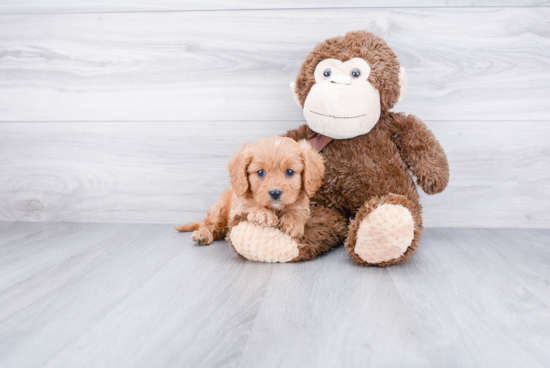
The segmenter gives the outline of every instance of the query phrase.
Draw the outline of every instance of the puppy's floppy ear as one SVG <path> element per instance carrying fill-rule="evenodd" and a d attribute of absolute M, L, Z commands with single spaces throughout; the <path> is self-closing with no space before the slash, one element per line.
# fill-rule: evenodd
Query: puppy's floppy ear
<path fill-rule="evenodd" d="M 321 185 L 324 174 L 324 162 L 322 156 L 314 150 L 306 140 L 302 140 L 298 142 L 300 144 L 302 151 L 302 159 L 304 164 L 303 179 L 303 185 L 307 196 L 312 197 Z"/>
<path fill-rule="evenodd" d="M 229 169 L 232 186 L 237 196 L 241 196 L 245 194 L 249 188 L 249 184 L 248 179 L 247 170 L 252 158 L 251 150 L 250 149 L 252 145 L 249 143 L 245 143 L 241 148 L 241 149 L 234 154 L 229 164 Z"/>

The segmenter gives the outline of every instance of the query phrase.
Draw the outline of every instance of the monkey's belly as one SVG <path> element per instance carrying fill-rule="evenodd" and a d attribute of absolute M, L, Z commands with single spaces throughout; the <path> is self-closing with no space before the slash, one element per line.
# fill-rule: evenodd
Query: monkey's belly
<path fill-rule="evenodd" d="M 392 167 L 382 168 L 380 166 L 373 168 L 365 167 L 347 171 L 340 170 L 340 176 L 334 178 L 326 177 L 323 185 L 312 199 L 313 202 L 327 207 L 336 209 L 347 217 L 354 216 L 357 211 L 368 201 L 375 197 L 381 197 L 390 194 L 395 194 L 402 195 L 417 203 L 419 198 L 415 183 L 406 168 L 398 168 Z M 390 173 L 394 173 L 393 177 Z"/>

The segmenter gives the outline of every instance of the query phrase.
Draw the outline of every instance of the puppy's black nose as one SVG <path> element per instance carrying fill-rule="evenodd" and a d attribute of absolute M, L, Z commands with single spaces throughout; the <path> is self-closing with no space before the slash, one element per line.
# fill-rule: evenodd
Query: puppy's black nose
<path fill-rule="evenodd" d="M 275 190 L 268 191 L 270 196 L 273 200 L 278 200 L 280 197 L 282 193 L 282 191 L 277 189 Z"/>

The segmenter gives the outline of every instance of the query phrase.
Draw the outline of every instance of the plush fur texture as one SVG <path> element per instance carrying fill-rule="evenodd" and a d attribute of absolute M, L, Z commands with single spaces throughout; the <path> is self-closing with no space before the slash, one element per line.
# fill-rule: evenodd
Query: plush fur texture
<path fill-rule="evenodd" d="M 331 58 L 344 62 L 358 56 L 369 64 L 370 72 L 367 80 L 379 91 L 381 108 L 380 117 L 370 132 L 348 139 L 327 139 L 318 136 L 314 141 L 325 161 L 325 174 L 319 189 L 311 199 L 310 216 L 304 228 L 303 236 L 294 238 L 289 243 L 285 240 L 279 245 L 269 244 L 270 255 L 264 254 L 262 247 L 268 233 L 273 233 L 270 239 L 276 239 L 273 230 L 244 224 L 242 229 L 246 229 L 246 236 L 238 232 L 235 237 L 228 236 L 229 243 L 237 250 L 256 260 L 287 262 L 309 260 L 343 243 L 354 261 L 359 264 L 385 266 L 402 262 L 412 256 L 417 249 L 422 231 L 421 207 L 416 183 L 428 194 L 435 194 L 444 190 L 449 180 L 449 169 L 445 153 L 434 135 L 421 120 L 414 116 L 389 111 L 399 99 L 406 89 L 406 76 L 401 68 L 394 52 L 380 37 L 365 31 L 354 31 L 340 37 L 331 38 L 321 43 L 306 57 L 295 82 L 291 88 L 298 103 L 302 107 L 315 82 L 314 70 L 320 61 Z M 296 141 L 308 140 L 317 135 L 306 124 L 283 135 Z M 234 226 L 251 219 L 246 216 L 234 216 L 231 222 Z M 248 185 L 243 175 L 240 181 L 232 183 L 235 187 Z M 309 189 L 310 196 L 315 191 Z M 304 184 L 308 181 L 304 175 Z M 281 255 L 274 258 L 275 253 Z"/>
<path fill-rule="evenodd" d="M 358 56 L 368 62 L 371 70 L 368 80 L 380 93 L 382 111 L 387 111 L 392 108 L 399 98 L 401 88 L 399 80 L 400 65 L 394 52 L 381 37 L 365 31 L 352 31 L 343 36 L 339 36 L 327 39 L 316 46 L 312 52 L 308 55 L 302 65 L 296 81 L 295 89 L 302 108 L 311 88 L 315 83 L 314 71 L 318 63 L 325 59 L 334 58 L 344 62 Z"/>
<path fill-rule="evenodd" d="M 345 241 L 348 231 L 347 220 L 336 211 L 311 204 L 311 216 L 306 223 L 304 236 L 300 239 L 291 238 L 280 232 L 255 226 L 247 221 L 247 216 L 242 214 L 234 217 L 229 225 L 229 233 L 226 238 L 235 251 L 242 257 L 253 261 L 270 262 L 292 262 L 312 260 L 320 254 L 340 245 Z"/>
<path fill-rule="evenodd" d="M 258 226 L 280 229 L 277 239 L 282 240 L 294 238 L 299 239 L 303 238 L 306 221 L 310 218 L 309 199 L 321 185 L 324 169 L 322 157 L 305 141 L 297 142 L 290 138 L 274 137 L 261 139 L 254 144 L 245 144 L 233 157 L 229 165 L 232 187 L 225 190 L 217 201 L 208 211 L 203 221 L 190 223 L 176 228 L 179 232 L 194 231 L 191 238 L 200 245 L 207 245 L 226 236 L 229 227 L 246 217 L 249 222 Z M 240 239 L 250 240 L 250 236 L 246 236 L 241 232 L 237 232 L 234 236 Z M 281 247 L 275 246 L 263 252 L 282 252 Z M 267 239 L 265 234 L 257 236 L 258 239 Z M 297 250 L 294 256 L 285 261 L 291 260 L 298 255 Z M 271 229 L 265 231 L 275 234 Z"/>
<path fill-rule="evenodd" d="M 273 227 L 263 228 L 259 231 L 255 231 L 260 226 L 249 221 L 245 221 L 232 228 L 229 236 L 229 240 L 238 254 L 249 260 L 272 263 L 277 262 L 287 262 L 291 261 L 299 256 L 299 246 L 295 239 Z"/>
<path fill-rule="evenodd" d="M 414 237 L 414 220 L 409 210 L 403 206 L 390 204 L 381 204 L 360 223 L 357 233 L 357 241 L 353 250 L 363 261 L 371 263 L 378 263 L 390 261 L 400 257 L 407 249 L 411 243 Z"/>
<path fill-rule="evenodd" d="M 384 197 L 393 194 L 401 196 L 405 205 L 411 212 L 415 221 L 415 237 L 405 253 L 394 260 L 377 263 L 382 266 L 398 263 L 410 257 L 417 248 L 422 229 L 421 206 L 417 189 L 409 171 L 416 175 L 418 184 L 429 194 L 440 193 L 448 184 L 449 172 L 446 157 L 441 147 L 431 131 L 416 117 L 402 114 L 384 113 L 377 125 L 367 134 L 350 139 L 332 141 L 321 153 L 325 159 L 325 174 L 322 185 L 312 200 L 316 205 L 336 210 L 345 220 L 344 224 L 348 224 L 347 219 L 357 217 L 360 209 L 364 206 L 372 211 L 372 202 L 378 205 L 386 203 Z M 315 135 L 306 124 L 297 129 L 287 132 L 286 136 L 296 139 L 302 139 Z M 353 221 L 350 225 L 350 235 L 345 243 L 354 261 L 360 264 L 370 264 L 353 253 L 355 239 L 352 235 L 354 227 Z M 334 222 L 325 226 L 339 228 L 343 224 Z M 320 241 L 319 247 L 325 248 L 324 241 Z"/>
<path fill-rule="evenodd" d="M 380 93 L 368 80 L 370 73 L 370 67 L 364 59 L 355 57 L 343 63 L 336 59 L 326 59 L 320 62 L 315 69 L 315 84 L 311 87 L 303 107 L 303 113 L 310 128 L 320 134 L 336 139 L 349 139 L 366 133 L 372 129 L 379 119 L 381 111 L 381 104 Z M 357 71 L 357 77 L 351 77 L 352 71 Z M 330 70 L 328 76 L 323 75 Z"/>
<path fill-rule="evenodd" d="M 395 54 L 380 37 L 366 31 L 354 31 L 340 37 L 331 38 L 318 45 L 307 57 L 296 80 L 295 92 L 302 106 L 315 80 L 313 73 L 317 64 L 324 59 L 333 58 L 345 61 L 355 57 L 362 57 L 370 64 L 371 72 L 368 81 L 379 90 L 382 109 L 380 119 L 370 132 L 350 139 L 334 140 L 324 148 L 321 153 L 325 160 L 325 174 L 322 185 L 312 200 L 318 210 L 325 209 L 339 215 L 329 218 L 320 226 L 307 232 L 302 242 L 311 245 L 311 254 L 318 254 L 334 246 L 334 237 L 327 234 L 327 229 L 332 229 L 331 234 L 341 234 L 344 226 L 350 230 L 344 245 L 357 264 L 384 266 L 399 263 L 413 255 L 418 246 L 422 230 L 421 206 L 415 182 L 409 172 L 416 176 L 416 182 L 427 194 L 435 194 L 444 190 L 449 181 L 449 169 L 445 153 L 434 135 L 421 120 L 414 116 L 389 111 L 400 98 L 399 72 L 400 66 Z M 380 206 L 386 204 L 403 206 L 409 211 L 414 221 L 414 236 L 403 254 L 392 253 L 393 259 L 382 257 L 375 261 L 362 259 L 355 251 L 360 224 Z M 288 131 L 285 136 L 298 140 L 312 138 L 315 134 L 306 124 L 294 130 Z M 399 232 L 399 226 L 388 226 L 388 221 L 383 221 L 387 235 L 377 234 L 378 239 L 391 239 L 393 229 Z M 371 239 L 361 239 L 362 249 Z M 314 213 L 308 223 L 315 223 Z M 370 248 L 377 247 L 371 243 Z M 379 254 L 385 253 L 378 249 Z"/>
<path fill-rule="evenodd" d="M 386 196 L 373 198 L 363 205 L 349 225 L 349 234 L 346 241 L 345 246 L 355 262 L 362 265 L 371 265 L 386 266 L 399 263 L 408 259 L 414 254 L 418 246 L 422 232 L 422 219 L 419 207 L 402 195 L 389 194 Z M 390 238 L 390 244 L 384 244 L 384 238 L 382 241 L 365 238 L 359 242 L 367 243 L 365 248 L 371 248 L 366 252 L 371 253 L 366 257 L 361 257 L 355 250 L 361 225 L 368 221 L 371 214 L 387 205 L 398 206 L 407 209 L 411 217 L 405 216 L 406 220 L 404 224 L 389 226 L 388 221 L 377 219 L 373 230 L 378 233 L 374 237 L 385 238 Z M 391 242 L 396 236 L 395 227 L 399 230 L 405 227 L 405 236 L 411 236 L 408 232 L 409 222 L 411 218 L 413 222 L 413 236 L 408 245 L 405 249 L 401 248 L 401 253 L 395 253 Z M 392 257 L 385 257 L 391 253 Z M 387 248 L 386 252 L 383 248 Z M 376 261 L 373 260 L 378 257 Z"/>

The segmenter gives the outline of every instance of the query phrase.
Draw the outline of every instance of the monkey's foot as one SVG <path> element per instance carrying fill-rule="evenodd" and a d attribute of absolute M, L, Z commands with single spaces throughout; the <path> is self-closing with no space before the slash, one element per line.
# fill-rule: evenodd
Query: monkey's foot
<path fill-rule="evenodd" d="M 231 245 L 236 251 L 239 254 L 245 258 L 252 261 L 273 263 L 280 262 L 282 263 L 291 261 L 298 257 L 300 253 L 298 243 L 288 235 L 273 227 L 265 227 L 257 225 L 247 221 L 243 221 L 232 228 L 228 239 Z"/>
<path fill-rule="evenodd" d="M 404 196 L 390 194 L 381 198 L 375 198 L 365 204 L 357 214 L 355 219 L 350 223 L 350 232 L 346 244 L 346 248 L 355 262 L 364 265 L 375 265 L 384 266 L 399 263 L 409 258 L 417 248 L 422 228 L 420 215 L 411 201 Z"/>

